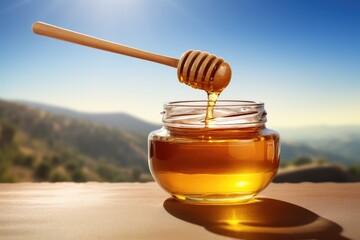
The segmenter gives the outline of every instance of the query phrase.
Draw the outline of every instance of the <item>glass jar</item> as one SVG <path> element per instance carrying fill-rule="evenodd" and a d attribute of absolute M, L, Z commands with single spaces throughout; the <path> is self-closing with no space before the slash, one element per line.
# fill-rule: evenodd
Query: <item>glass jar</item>
<path fill-rule="evenodd" d="M 205 119 L 207 111 L 207 101 L 182 101 L 165 103 L 163 113 L 163 128 L 149 133 L 149 165 L 152 176 L 159 185 L 177 199 L 197 201 L 201 203 L 215 203 L 244 202 L 252 198 L 267 186 L 276 174 L 279 166 L 280 143 L 278 133 L 265 127 L 266 113 L 263 103 L 250 101 L 219 100 L 216 104 L 213 113 L 213 118 L 206 123 Z"/>

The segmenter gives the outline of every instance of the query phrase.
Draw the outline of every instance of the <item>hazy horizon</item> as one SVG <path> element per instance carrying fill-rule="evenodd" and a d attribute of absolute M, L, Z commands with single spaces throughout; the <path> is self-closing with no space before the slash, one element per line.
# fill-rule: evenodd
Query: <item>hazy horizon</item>
<path fill-rule="evenodd" d="M 124 112 L 152 123 L 161 124 L 161 113 L 163 102 L 181 100 L 206 99 L 206 94 L 178 82 L 176 75 L 176 69 L 154 63 L 89 48 L 36 35 L 31 30 L 32 23 L 41 21 L 118 43 L 177 58 L 190 49 L 199 49 L 222 57 L 231 64 L 233 75 L 232 80 L 219 99 L 244 99 L 264 102 L 268 115 L 268 126 L 276 128 L 296 128 L 318 125 L 338 126 L 360 124 L 360 113 L 358 106 L 360 102 L 360 1 L 299 1 L 264 1 L 226 1 L 219 4 L 210 4 L 206 1 L 155 0 L 150 2 L 143 0 L 72 1 L 18 0 L 5 0 L 0 2 L 0 26 L 2 30 L 0 41 L 0 84 L 0 99 L 33 101 L 85 112 Z"/>
<path fill-rule="evenodd" d="M 67 111 L 71 111 L 82 114 L 103 114 L 105 115 L 110 114 L 108 115 L 115 114 L 125 114 L 138 119 L 145 122 L 156 125 L 162 125 L 162 117 L 160 111 L 159 114 L 159 118 L 158 122 L 154 121 L 150 121 L 147 119 L 142 118 L 139 116 L 134 115 L 125 111 L 90 111 L 75 109 L 70 107 L 51 104 L 46 103 L 42 102 L 31 101 L 22 99 L 6 99 L 0 98 L 0 100 L 4 100 L 6 101 L 19 103 L 27 105 L 34 107 L 33 104 L 37 105 L 41 105 L 50 107 L 59 108 Z M 265 124 L 272 127 L 276 127 L 276 130 L 297 130 L 317 128 L 348 128 L 355 127 L 360 129 L 360 123 L 352 124 L 341 124 L 337 125 L 325 124 L 318 124 L 303 126 L 297 126 L 289 127 L 279 126 L 273 125 L 268 123 Z M 35 108 L 37 108 L 36 105 Z"/>

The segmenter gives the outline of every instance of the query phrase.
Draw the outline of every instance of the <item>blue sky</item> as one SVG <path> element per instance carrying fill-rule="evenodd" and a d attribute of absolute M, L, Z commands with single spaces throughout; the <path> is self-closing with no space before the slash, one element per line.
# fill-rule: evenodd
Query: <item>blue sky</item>
<path fill-rule="evenodd" d="M 308 126 L 313 125 L 339 125 L 360 124 L 360 2 L 345 0 L 334 1 L 302 0 L 264 1 L 226 0 L 222 1 L 186 0 L 34 0 L 1 0 L 0 5 L 0 98 L 10 100 L 28 100 L 51 104 L 89 112 L 126 112 L 148 121 L 160 123 L 163 102 L 177 100 L 206 99 L 206 94 L 202 91 L 193 89 L 178 82 L 175 68 L 102 51 L 32 34 L 31 26 L 34 21 L 41 21 L 112 41 L 161 54 L 179 58 L 188 49 L 197 49 L 209 52 L 224 58 L 232 66 L 233 76 L 230 84 L 221 95 L 220 99 L 241 99 L 263 101 L 268 112 L 268 125 L 275 128 Z"/>

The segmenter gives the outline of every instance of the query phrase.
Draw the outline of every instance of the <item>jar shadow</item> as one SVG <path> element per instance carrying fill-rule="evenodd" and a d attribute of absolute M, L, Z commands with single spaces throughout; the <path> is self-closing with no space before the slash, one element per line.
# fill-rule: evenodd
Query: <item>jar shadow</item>
<path fill-rule="evenodd" d="M 241 239 L 252 240 L 256 240 L 261 239 L 265 240 L 294 239 L 323 239 L 344 240 L 349 238 L 340 235 L 343 230 L 341 226 L 316 214 L 302 207 L 283 201 L 267 198 L 257 198 L 245 204 L 229 205 L 210 205 L 190 204 L 185 201 L 179 201 L 173 198 L 170 198 L 164 201 L 163 205 L 166 211 L 175 217 L 188 222 L 202 226 L 209 231 L 217 234 Z"/>

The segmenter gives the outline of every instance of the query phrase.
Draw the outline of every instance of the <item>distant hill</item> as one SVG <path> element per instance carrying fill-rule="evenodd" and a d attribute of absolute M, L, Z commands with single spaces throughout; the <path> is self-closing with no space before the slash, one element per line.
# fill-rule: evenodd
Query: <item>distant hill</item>
<path fill-rule="evenodd" d="M 161 125 L 154 124 L 140 119 L 130 115 L 126 113 L 89 113 L 77 111 L 61 107 L 40 103 L 33 102 L 29 101 L 20 101 L 18 102 L 50 113 L 58 115 L 63 116 L 74 119 L 84 120 L 106 125 L 112 127 L 114 127 L 140 133 L 147 134 L 154 130 L 159 129 Z"/>
<path fill-rule="evenodd" d="M 323 125 L 315 126 L 299 127 L 278 129 L 281 135 L 283 140 L 287 142 L 294 142 L 311 143 L 316 141 L 320 141 L 334 139 L 352 138 L 355 137 L 360 138 L 360 122 L 359 125 L 334 126 L 321 126 Z"/>
<path fill-rule="evenodd" d="M 147 164 L 147 139 L 145 135 L 94 123 L 65 117 L 38 110 L 23 104 L 0 100 L 0 181 L 10 181 L 25 180 L 30 181 L 53 180 L 92 181 L 139 181 L 142 174 L 149 176 Z"/>
<path fill-rule="evenodd" d="M 326 159 L 331 161 L 348 165 L 360 164 L 360 125 L 355 125 L 351 126 L 314 126 L 297 128 L 287 129 L 280 129 L 280 133 L 283 145 L 282 158 L 285 161 L 290 160 L 300 155 Z"/>
<path fill-rule="evenodd" d="M 160 126 L 143 121 L 126 114 L 87 114 L 44 104 L 24 102 L 23 103 L 0 100 L 0 182 L 27 181 L 151 181 L 147 163 L 147 134 Z M 330 163 L 339 163 L 347 167 L 354 166 L 353 171 L 360 173 L 360 136 L 355 125 L 351 127 L 333 127 L 328 132 L 323 129 L 317 130 L 318 127 L 305 128 L 303 132 L 299 129 L 293 130 L 280 130 L 282 142 L 281 155 L 281 161 L 284 166 L 305 158 Z M 302 174 L 290 174 L 298 177 Z"/>
<path fill-rule="evenodd" d="M 343 164 L 348 166 L 356 164 L 360 164 L 360 155 L 356 155 L 348 154 L 340 149 L 333 143 L 335 142 L 329 143 L 325 148 L 319 148 L 314 145 L 316 144 L 306 144 L 299 142 L 284 142 L 284 140 L 281 144 L 281 161 L 284 163 L 288 162 L 300 157 L 305 157 L 303 156 L 309 157 L 313 159 L 323 159 L 333 163 L 338 163 Z M 355 143 L 359 150 L 360 144 L 360 140 Z"/>
<path fill-rule="evenodd" d="M 307 182 L 356 182 L 360 181 L 360 176 L 354 175 L 345 169 L 341 167 L 335 165 L 315 166 L 309 165 L 298 167 L 296 169 L 292 169 L 288 170 L 286 169 L 282 171 L 280 170 L 276 177 L 274 178 L 273 182 L 288 182 L 292 183 Z"/>
<path fill-rule="evenodd" d="M 306 127 L 278 129 L 280 133 L 282 145 L 281 154 L 281 160 L 286 163 L 302 156 L 306 156 L 315 159 L 325 159 L 331 162 L 337 163 L 341 163 L 348 166 L 356 164 L 360 164 L 360 125 L 352 126 L 312 126 Z M 27 105 L 48 112 L 74 119 L 84 120 L 109 126 L 141 133 L 146 135 L 151 131 L 160 128 L 160 125 L 153 124 L 134 117 L 125 113 L 84 113 L 65 108 L 45 104 L 26 101 L 21 102 Z"/>

